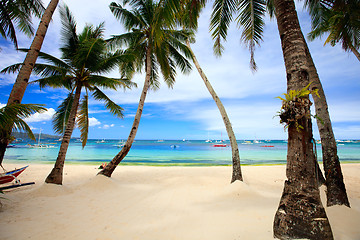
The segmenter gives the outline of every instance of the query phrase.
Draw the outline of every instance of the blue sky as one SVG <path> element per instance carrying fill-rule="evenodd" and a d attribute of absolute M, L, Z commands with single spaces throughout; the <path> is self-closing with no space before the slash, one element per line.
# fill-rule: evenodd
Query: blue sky
<path fill-rule="evenodd" d="M 224 104 L 233 126 L 237 139 L 287 139 L 287 134 L 279 123 L 279 117 L 274 117 L 281 106 L 281 101 L 274 98 L 286 92 L 285 70 L 276 22 L 267 18 L 263 41 L 256 51 L 257 72 L 253 74 L 249 67 L 249 52 L 240 42 L 240 32 L 234 23 L 230 29 L 223 56 L 219 59 L 213 55 L 213 44 L 209 31 L 209 20 L 211 12 L 210 3 L 201 16 L 195 44 L 192 47 L 203 70 Z M 158 91 L 151 91 L 148 95 L 136 139 L 205 139 L 209 138 L 213 139 L 226 138 L 225 128 L 217 108 L 194 66 L 190 75 L 182 75 L 179 71 L 174 89 L 168 89 L 164 83 Z M 339 47 L 323 46 L 323 39 L 308 43 L 326 94 L 335 135 L 339 139 L 360 139 L 360 63 L 352 53 L 345 52 Z M 138 84 L 138 88 L 130 91 L 106 91 L 109 97 L 125 109 L 125 119 L 119 119 L 106 112 L 102 102 L 90 101 L 90 120 L 89 138 L 101 138 L 126 139 L 131 128 L 144 78 L 143 74 L 136 74 L 133 80 Z M 76 19 L 79 33 L 86 23 L 97 25 L 105 20 L 106 37 L 124 32 L 121 26 L 113 16 L 108 8 L 111 0 L 95 1 L 80 0 L 76 1 L 59 1 L 68 5 Z M 29 85 L 24 96 L 23 103 L 44 103 L 49 111 L 26 120 L 36 133 L 41 129 L 43 133 L 53 134 L 51 122 L 51 118 L 57 107 L 68 93 L 64 90 L 46 88 L 40 92 L 38 85 Z M 43 44 L 42 51 L 59 57 L 60 35 L 61 26 L 57 9 Z M 0 68 L 23 61 L 25 55 L 15 51 L 12 43 L 0 37 Z M 4 74 L 0 76 L 0 107 L 6 103 L 16 75 Z M 303 33 L 307 34 L 310 29 L 310 18 L 301 6 L 297 6 Z M 18 33 L 19 48 L 28 48 L 32 40 Z M 315 121 L 314 123 L 314 137 L 319 138 Z M 118 71 L 113 71 L 110 76 L 119 77 Z M 76 129 L 72 136 L 78 137 L 80 132 Z M 38 20 L 34 20 L 34 27 L 37 28 Z"/>

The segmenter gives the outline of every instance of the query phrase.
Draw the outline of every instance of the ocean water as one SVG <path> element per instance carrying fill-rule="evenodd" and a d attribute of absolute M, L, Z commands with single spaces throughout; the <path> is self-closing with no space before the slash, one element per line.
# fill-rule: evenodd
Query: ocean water
<path fill-rule="evenodd" d="M 192 140 L 188 141 L 178 140 L 138 140 L 133 143 L 131 150 L 121 164 L 130 165 L 181 166 L 202 166 L 231 165 L 231 148 L 228 140 L 226 143 L 228 147 L 214 147 L 215 141 L 208 143 L 203 140 Z M 280 140 L 259 140 L 257 141 L 238 141 L 240 153 L 240 160 L 242 165 L 286 164 L 287 142 Z M 87 145 L 83 150 L 80 142 L 76 139 L 72 139 L 66 157 L 66 163 L 92 164 L 96 165 L 105 162 L 109 162 L 121 149 L 120 145 L 122 141 L 118 140 L 109 140 L 103 139 L 89 140 Z M 60 146 L 60 142 L 52 141 L 44 139 L 42 143 L 53 147 L 49 148 L 31 148 L 27 145 L 31 142 L 24 142 L 16 143 L 6 151 L 4 162 L 31 164 L 32 163 L 47 163 L 52 164 L 55 162 Z M 342 141 L 338 143 L 338 154 L 341 162 L 360 162 L 360 141 Z M 318 160 L 322 161 L 321 145 L 317 144 L 317 152 Z"/>

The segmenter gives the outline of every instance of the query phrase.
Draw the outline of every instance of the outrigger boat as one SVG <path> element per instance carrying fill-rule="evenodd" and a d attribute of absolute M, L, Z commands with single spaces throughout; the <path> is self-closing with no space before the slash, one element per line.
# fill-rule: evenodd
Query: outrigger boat
<path fill-rule="evenodd" d="M 0 186 L 0 191 L 13 188 L 29 185 L 35 184 L 35 182 L 21 183 L 17 176 L 21 174 L 28 166 L 26 166 L 19 169 L 17 169 L 0 174 L 0 184 L 3 184 L 13 182 L 11 181 L 15 180 L 14 184 L 12 185 L 1 187 Z"/>

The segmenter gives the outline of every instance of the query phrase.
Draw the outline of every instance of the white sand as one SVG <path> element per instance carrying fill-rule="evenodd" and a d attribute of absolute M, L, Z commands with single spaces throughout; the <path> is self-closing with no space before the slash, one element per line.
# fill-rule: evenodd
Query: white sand
<path fill-rule="evenodd" d="M 22 182 L 35 181 L 35 185 L 15 189 L 7 192 L 5 196 L 8 200 L 2 200 L 3 207 L 0 213 L 0 240 L 42 239 L 61 240 L 69 239 L 100 240 L 112 239 L 170 240 L 174 239 L 185 240 L 199 239 L 197 240 L 273 239 L 272 230 L 273 218 L 279 202 L 285 177 L 285 166 L 242 166 L 245 183 L 239 182 L 230 185 L 231 167 L 157 167 L 119 166 L 115 171 L 112 178 L 101 176 L 95 176 L 99 170 L 94 166 L 65 165 L 63 186 L 44 184 L 44 180 L 53 165 L 32 165 L 20 175 Z M 338 206 L 326 209 L 331 224 L 335 239 L 349 240 L 360 239 L 360 164 L 343 164 L 342 168 L 352 209 Z M 22 166 L 4 163 L 7 170 Z M 320 189 L 324 200 L 324 189 Z"/>

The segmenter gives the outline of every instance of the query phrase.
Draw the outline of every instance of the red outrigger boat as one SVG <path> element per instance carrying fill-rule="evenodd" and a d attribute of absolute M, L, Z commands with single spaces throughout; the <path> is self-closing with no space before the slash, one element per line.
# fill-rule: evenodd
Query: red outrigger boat
<path fill-rule="evenodd" d="M 27 185 L 35 184 L 35 182 L 22 183 L 21 184 L 19 179 L 17 179 L 17 176 L 21 174 L 28 166 L 26 166 L 19 169 L 17 169 L 0 174 L 0 184 L 3 184 L 13 182 L 11 181 L 15 180 L 15 183 L 12 185 L 7 186 L 3 187 L 0 187 L 0 190 L 11 189 L 9 188 L 14 188 Z"/>
<path fill-rule="evenodd" d="M 227 144 L 223 144 L 219 143 L 221 144 L 214 144 L 213 147 L 227 147 Z"/>

